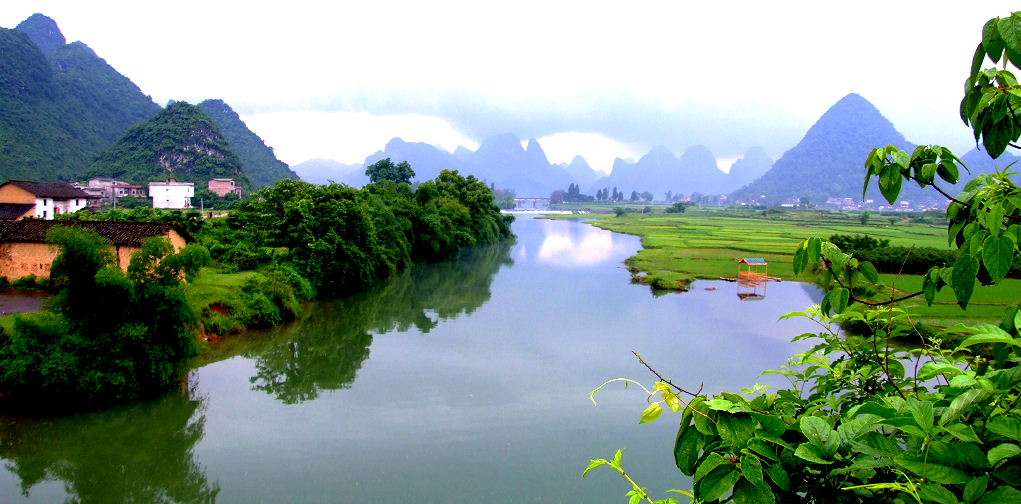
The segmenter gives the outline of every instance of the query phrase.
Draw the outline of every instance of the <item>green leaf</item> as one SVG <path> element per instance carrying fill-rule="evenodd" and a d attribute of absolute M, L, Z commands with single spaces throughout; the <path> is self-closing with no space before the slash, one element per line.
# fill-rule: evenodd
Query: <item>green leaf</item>
<path fill-rule="evenodd" d="M 994 344 L 1001 343 L 1016 346 L 1021 346 L 1021 341 L 1015 339 L 1008 333 L 999 327 L 991 324 L 976 324 L 974 327 L 976 333 L 966 339 L 958 346 L 958 350 L 978 344 Z"/>
<path fill-rule="evenodd" d="M 1021 501 L 1021 491 L 1008 486 L 1000 486 L 985 494 L 978 502 L 978 504 L 1016 504 Z"/>
<path fill-rule="evenodd" d="M 720 454 L 714 452 L 707 455 L 704 461 L 698 467 L 695 472 L 693 479 L 696 483 L 719 466 L 723 464 L 729 464 L 728 460 L 723 458 Z"/>
<path fill-rule="evenodd" d="M 929 463 L 914 459 L 906 455 L 902 455 L 893 459 L 897 465 L 926 479 L 933 482 L 943 484 L 962 484 L 966 483 L 971 479 L 967 474 L 960 470 L 946 465 L 929 462 Z"/>
<path fill-rule="evenodd" d="M 871 262 L 867 261 L 862 261 L 859 265 L 859 270 L 863 275 L 867 281 L 874 284 L 878 282 L 879 278 L 879 274 L 877 269 Z"/>
<path fill-rule="evenodd" d="M 954 161 L 947 159 L 943 159 L 936 168 L 936 173 L 944 180 L 952 184 L 956 184 L 959 180 L 959 170 L 956 163 Z"/>
<path fill-rule="evenodd" d="M 1011 16 L 998 19 L 997 25 L 999 36 L 1007 48 L 1015 53 L 1021 53 L 1021 19 Z"/>
<path fill-rule="evenodd" d="M 739 472 L 731 465 L 724 467 L 719 467 L 708 475 L 699 483 L 696 495 L 703 501 L 713 501 L 718 499 L 730 492 L 740 477 Z"/>
<path fill-rule="evenodd" d="M 897 198 L 901 191 L 903 180 L 900 170 L 894 165 L 890 165 L 885 167 L 880 175 L 879 180 L 880 191 L 884 197 L 891 205 L 896 203 Z"/>
<path fill-rule="evenodd" d="M 907 170 L 910 165 L 911 156 L 907 152 L 897 149 L 892 152 L 892 157 L 894 162 L 899 166 L 901 170 Z"/>
<path fill-rule="evenodd" d="M 795 251 L 793 262 L 793 271 L 795 275 L 799 275 L 807 268 L 808 262 L 808 251 L 804 248 L 800 248 Z"/>
<path fill-rule="evenodd" d="M 679 429 L 677 438 L 675 442 L 674 451 L 675 462 L 679 470 L 684 474 L 690 476 L 694 473 L 696 464 L 700 455 L 701 450 L 704 445 L 704 436 L 691 426 L 687 426 Z"/>
<path fill-rule="evenodd" d="M 944 429 L 947 432 L 956 438 L 962 441 L 969 442 L 980 443 L 981 441 L 976 434 L 970 425 L 962 423 L 954 423 Z"/>
<path fill-rule="evenodd" d="M 908 409 L 916 423 L 924 432 L 929 433 L 933 426 L 934 419 L 933 406 L 931 402 L 918 400 L 913 397 L 908 397 L 907 402 Z"/>
<path fill-rule="evenodd" d="M 959 256 L 953 267 L 950 284 L 955 293 L 958 303 L 962 309 L 966 308 L 973 291 L 979 267 L 979 263 L 970 254 L 964 253 Z"/>
<path fill-rule="evenodd" d="M 998 204 L 989 209 L 986 215 L 986 227 L 992 236 L 999 236 L 1002 230 L 1004 224 L 1003 220 L 1004 212 L 1003 206 Z"/>
<path fill-rule="evenodd" d="M 1014 457 L 1021 454 L 1021 447 L 1012 443 L 1003 443 L 989 450 L 987 455 L 990 466 L 994 466 L 1004 459 Z"/>
<path fill-rule="evenodd" d="M 705 405 L 714 410 L 724 411 L 728 410 L 734 406 L 733 402 L 726 399 L 720 398 L 715 398 L 709 401 L 705 401 Z"/>
<path fill-rule="evenodd" d="M 754 485 L 758 485 L 763 482 L 763 475 L 761 461 L 756 455 L 746 454 L 741 457 L 739 464 L 740 470 L 745 479 Z"/>
<path fill-rule="evenodd" d="M 982 42 L 985 52 L 993 62 L 998 62 L 1001 55 L 1005 47 L 1005 45 L 1000 37 L 998 26 L 999 18 L 992 18 L 983 26 L 983 35 Z"/>
<path fill-rule="evenodd" d="M 990 431 L 1013 441 L 1021 442 L 1021 419 L 1015 418 L 1009 418 L 1000 416 L 989 422 L 986 427 Z"/>
<path fill-rule="evenodd" d="M 970 389 L 953 399 L 950 405 L 946 408 L 941 416 L 939 424 L 944 427 L 950 422 L 958 418 L 971 406 L 988 398 L 993 392 L 983 389 Z"/>
<path fill-rule="evenodd" d="M 988 475 L 969 481 L 965 487 L 963 496 L 965 504 L 973 504 L 985 493 L 989 480 Z"/>
<path fill-rule="evenodd" d="M 925 483 L 921 487 L 919 494 L 923 501 L 927 501 L 936 502 L 942 504 L 956 504 L 960 502 L 952 492 L 941 485 L 929 483 Z"/>
<path fill-rule="evenodd" d="M 748 444 L 748 448 L 764 458 L 774 461 L 778 461 L 779 459 L 774 449 L 765 441 L 757 437 L 750 440 Z"/>
<path fill-rule="evenodd" d="M 583 472 L 582 477 L 585 478 L 590 471 L 595 468 L 605 465 L 609 464 L 608 460 L 602 459 L 592 459 L 589 464 L 587 468 Z"/>
<path fill-rule="evenodd" d="M 718 423 L 717 428 L 722 441 L 736 451 L 745 446 L 752 437 L 755 431 L 756 426 L 754 421 L 746 414 L 740 413 L 738 414 L 721 414 L 718 419 Z"/>
<path fill-rule="evenodd" d="M 924 364 L 917 374 L 917 379 L 924 381 L 942 375 L 952 377 L 965 372 L 951 363 L 939 363 L 930 361 Z"/>
<path fill-rule="evenodd" d="M 1005 236 L 995 236 L 992 234 L 984 240 L 982 250 L 982 259 L 985 266 L 991 277 L 993 282 L 998 282 L 1006 277 L 1012 266 L 1015 246 L 1013 241 L 1009 238 Z"/>
<path fill-rule="evenodd" d="M 789 476 L 782 466 L 778 464 L 774 465 L 767 465 L 764 469 L 765 474 L 769 476 L 769 477 L 777 487 L 784 491 L 790 491 L 790 483 Z"/>
<path fill-rule="evenodd" d="M 640 424 L 644 423 L 653 422 L 659 418 L 663 411 L 661 403 L 655 402 L 650 404 L 643 413 L 640 420 Z"/>
<path fill-rule="evenodd" d="M 810 443 L 801 443 L 795 451 L 795 456 L 809 462 L 821 464 L 831 464 L 834 462 L 823 457 L 822 448 Z"/>
<path fill-rule="evenodd" d="M 768 485 L 761 481 L 757 484 L 753 484 L 746 479 L 742 479 L 735 485 L 732 497 L 730 501 L 736 504 L 770 504 L 775 502 L 775 497 Z"/>

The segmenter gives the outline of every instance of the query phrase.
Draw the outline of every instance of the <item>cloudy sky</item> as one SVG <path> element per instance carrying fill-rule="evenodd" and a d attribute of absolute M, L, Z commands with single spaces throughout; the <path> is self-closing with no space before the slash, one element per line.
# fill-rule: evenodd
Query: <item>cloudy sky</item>
<path fill-rule="evenodd" d="M 3 0 L 0 26 L 11 28 L 36 11 L 55 19 L 68 41 L 82 40 L 161 105 L 172 99 L 196 103 L 207 98 L 225 99 L 287 164 L 323 157 L 356 164 L 394 137 L 435 144 L 452 151 L 458 144 L 474 149 L 486 136 L 508 132 L 539 140 L 554 163 L 582 154 L 596 168 L 608 171 L 614 157 L 638 158 L 658 143 L 679 154 L 689 145 L 704 144 L 714 151 L 724 169 L 751 146 L 762 146 L 774 159 L 792 146 L 827 108 L 849 92 L 857 92 L 877 106 L 911 142 L 944 144 L 964 152 L 974 144 L 956 114 L 964 78 L 984 21 L 1020 8 L 1016 1 L 724 1 L 597 1 L 520 0 L 513 2 L 457 1 L 303 1 L 240 4 L 212 0 L 92 1 Z"/>

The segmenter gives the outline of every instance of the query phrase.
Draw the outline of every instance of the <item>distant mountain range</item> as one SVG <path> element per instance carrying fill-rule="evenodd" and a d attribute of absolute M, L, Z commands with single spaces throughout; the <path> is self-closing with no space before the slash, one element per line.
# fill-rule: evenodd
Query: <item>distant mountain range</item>
<path fill-rule="evenodd" d="M 552 164 L 535 138 L 524 142 L 511 133 L 486 138 L 475 151 L 460 146 L 452 153 L 428 144 L 393 139 L 361 165 L 346 165 L 330 160 L 311 160 L 289 169 L 223 100 L 206 100 L 198 105 L 162 108 L 81 42 L 67 43 L 53 19 L 36 13 L 13 29 L 0 28 L 0 180 L 81 180 L 89 175 L 122 176 L 136 183 L 169 176 L 198 181 L 229 175 L 250 188 L 258 188 L 283 178 L 300 178 L 321 184 L 331 180 L 358 187 L 367 182 L 363 167 L 384 158 L 410 162 L 418 180 L 433 179 L 445 168 L 475 176 L 498 189 L 513 189 L 518 196 L 546 197 L 575 183 L 589 194 L 615 188 L 622 194 L 650 192 L 656 197 L 729 194 L 730 200 L 771 204 L 806 198 L 816 204 L 832 197 L 861 199 L 864 159 L 871 148 L 893 144 L 909 150 L 914 147 L 870 102 L 856 94 L 849 94 L 830 107 L 808 131 L 803 139 L 774 162 L 761 148 L 752 147 L 724 173 L 709 148 L 695 144 L 678 155 L 659 145 L 635 162 L 617 159 L 609 176 L 595 170 L 579 155 L 569 163 Z M 975 149 L 961 157 L 974 174 L 989 173 L 1019 159 L 1007 153 L 996 161 Z M 901 197 L 911 200 L 933 198 L 932 193 L 907 184 Z M 879 200 L 875 188 L 867 197 Z M 197 156 L 198 149 L 208 151 L 206 156 Z"/>
<path fill-rule="evenodd" d="M 774 204 L 806 198 L 812 203 L 821 203 L 832 197 L 861 199 L 864 177 L 864 162 L 872 148 L 894 145 L 910 152 L 917 146 L 906 140 L 875 106 L 859 95 L 853 93 L 844 97 L 826 111 L 797 145 L 782 155 L 765 174 L 746 186 L 731 194 L 731 199 L 768 204 Z M 974 150 L 960 156 L 974 174 L 991 172 L 1018 159 L 1006 153 L 995 161 L 983 152 Z M 943 198 L 932 191 L 920 188 L 915 184 L 905 184 L 900 199 L 916 202 L 936 201 Z M 865 198 L 877 201 L 883 200 L 874 182 Z M 963 182 L 955 186 L 945 185 L 947 189 L 957 192 L 963 189 Z M 966 172 L 961 175 L 965 181 L 971 178 Z"/>
<path fill-rule="evenodd" d="M 92 175 L 112 176 L 116 173 L 140 175 L 147 170 L 153 178 L 168 175 L 153 168 L 127 167 L 140 161 L 140 157 L 120 158 L 116 156 L 138 156 L 141 151 L 175 151 L 180 154 L 188 150 L 187 144 L 167 146 L 181 139 L 166 137 L 139 137 L 137 130 L 130 139 L 125 134 L 165 111 L 126 77 L 120 74 L 80 41 L 67 44 L 55 21 L 41 14 L 34 14 L 13 29 L 0 28 L 0 180 L 73 181 Z M 297 178 L 286 165 L 278 160 L 260 138 L 248 129 L 233 110 L 221 100 L 208 100 L 188 112 L 194 121 L 215 123 L 216 136 L 223 142 L 222 158 L 210 163 L 198 162 L 178 174 L 178 178 L 208 179 L 228 172 L 247 187 L 261 187 L 282 178 Z M 149 124 L 142 128 L 149 133 L 171 130 Z M 231 165 L 238 162 L 240 172 Z M 131 178 L 140 184 L 146 180 Z"/>

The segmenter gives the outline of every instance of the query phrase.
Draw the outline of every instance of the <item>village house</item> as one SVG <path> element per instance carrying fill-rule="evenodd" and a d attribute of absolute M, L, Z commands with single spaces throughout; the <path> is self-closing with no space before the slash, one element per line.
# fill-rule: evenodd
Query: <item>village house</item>
<path fill-rule="evenodd" d="M 104 177 L 92 178 L 86 183 L 76 183 L 74 186 L 93 196 L 92 206 L 98 207 L 104 205 L 110 205 L 117 206 L 117 199 L 127 196 L 139 197 L 143 198 L 147 196 L 142 186 L 129 184 L 126 182 L 112 178 Z"/>
<path fill-rule="evenodd" d="M 188 182 L 179 182 L 175 179 L 171 178 L 164 182 L 149 182 L 149 195 L 153 201 L 153 208 L 178 209 L 191 208 L 191 198 L 194 197 L 194 183 Z"/>
<path fill-rule="evenodd" d="M 0 204 L 8 204 L 33 205 L 32 211 L 21 212 L 20 216 L 10 217 L 16 219 L 23 217 L 34 217 L 42 219 L 53 219 L 55 215 L 75 212 L 88 206 L 91 196 L 68 183 L 54 182 L 37 182 L 12 180 L 0 185 Z M 16 214 L 18 208 L 29 208 L 27 207 L 8 207 L 4 212 L 10 215 Z"/>
<path fill-rule="evenodd" d="M 94 231 L 111 242 L 117 266 L 126 271 L 131 259 L 132 254 L 141 248 L 143 240 L 150 237 L 162 236 L 169 239 L 175 250 L 181 249 L 191 238 L 185 231 L 168 223 L 109 221 L 53 221 L 37 219 L 26 219 L 14 221 L 0 221 L 0 276 L 10 281 L 33 274 L 38 277 L 49 277 L 52 264 L 59 252 L 58 247 L 45 243 L 46 233 L 54 226 L 70 226 Z"/>
<path fill-rule="evenodd" d="M 222 198 L 229 194 L 235 194 L 239 197 L 243 195 L 243 190 L 241 186 L 237 185 L 234 179 L 229 179 L 213 178 L 208 183 L 208 190 L 212 191 Z"/>

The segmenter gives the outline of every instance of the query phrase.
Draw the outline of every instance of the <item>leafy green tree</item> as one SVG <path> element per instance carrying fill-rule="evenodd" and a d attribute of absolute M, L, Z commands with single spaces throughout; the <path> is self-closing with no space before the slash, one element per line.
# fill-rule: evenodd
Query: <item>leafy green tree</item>
<path fill-rule="evenodd" d="M 382 181 L 387 180 L 397 183 L 409 183 L 415 174 L 410 165 L 407 161 L 403 161 L 395 165 L 390 158 L 385 158 L 371 165 L 366 168 L 365 173 L 370 179 L 370 183 L 378 183 Z"/>
<path fill-rule="evenodd" d="M 885 199 L 895 202 L 905 181 L 930 187 L 950 199 L 948 241 L 958 247 L 953 265 L 934 266 L 924 274 L 921 291 L 877 303 L 855 297 L 857 287 L 875 285 L 879 278 L 875 265 L 848 254 L 832 242 L 813 237 L 802 242 L 792 258 L 795 274 L 820 266 L 828 291 L 818 308 L 786 316 L 808 316 L 818 321 L 824 330 L 799 336 L 795 340 L 813 340 L 818 344 L 792 357 L 788 365 L 772 372 L 788 378 L 792 387 L 771 394 L 757 387 L 739 394 L 725 392 L 712 396 L 678 387 L 650 367 L 659 380 L 648 392 L 649 402 L 640 422 L 655 421 L 665 409 L 683 413 L 673 449 L 677 468 L 694 479 L 690 495 L 695 502 L 910 503 L 1017 503 L 1021 498 L 1021 308 L 1011 307 L 1000 324 L 957 325 L 930 337 L 920 333 L 896 302 L 921 295 L 931 305 L 942 288 L 950 288 L 962 309 L 967 307 L 977 283 L 990 286 L 1002 280 L 1021 253 L 1021 190 L 1006 172 L 976 176 L 956 198 L 939 187 L 957 182 L 961 161 L 947 148 L 924 144 L 910 154 L 893 146 L 874 149 L 866 160 L 865 190 L 874 176 Z M 962 117 L 996 157 L 1016 140 L 1021 129 L 1021 90 L 1006 64 L 1021 65 L 1021 12 L 985 24 L 962 104 Z M 586 471 L 605 465 L 616 469 L 632 483 L 631 502 L 652 501 L 647 491 L 623 470 L 619 455 L 612 460 L 594 459 Z M 918 349 L 909 353 L 890 344 L 892 339 L 905 337 L 921 341 Z M 853 324 L 862 330 L 862 335 L 840 335 L 840 324 Z M 1004 69 L 980 70 L 985 57 L 996 63 L 1003 61 Z"/>
<path fill-rule="evenodd" d="M 867 210 L 863 210 L 859 215 L 859 220 L 861 225 L 866 226 L 871 216 L 870 212 Z"/>
<path fill-rule="evenodd" d="M 109 243 L 95 233 L 74 228 L 56 226 L 48 232 L 47 241 L 62 248 L 51 269 L 51 278 L 60 291 L 48 304 L 48 312 L 15 317 L 13 332 L 0 334 L 0 388 L 11 395 L 14 400 L 40 407 L 73 409 L 98 407 L 156 394 L 176 384 L 186 369 L 186 362 L 195 352 L 193 331 L 195 318 L 186 300 L 180 283 L 185 261 L 177 256 L 166 239 L 149 239 L 133 258 L 127 275 L 114 265 Z"/>

